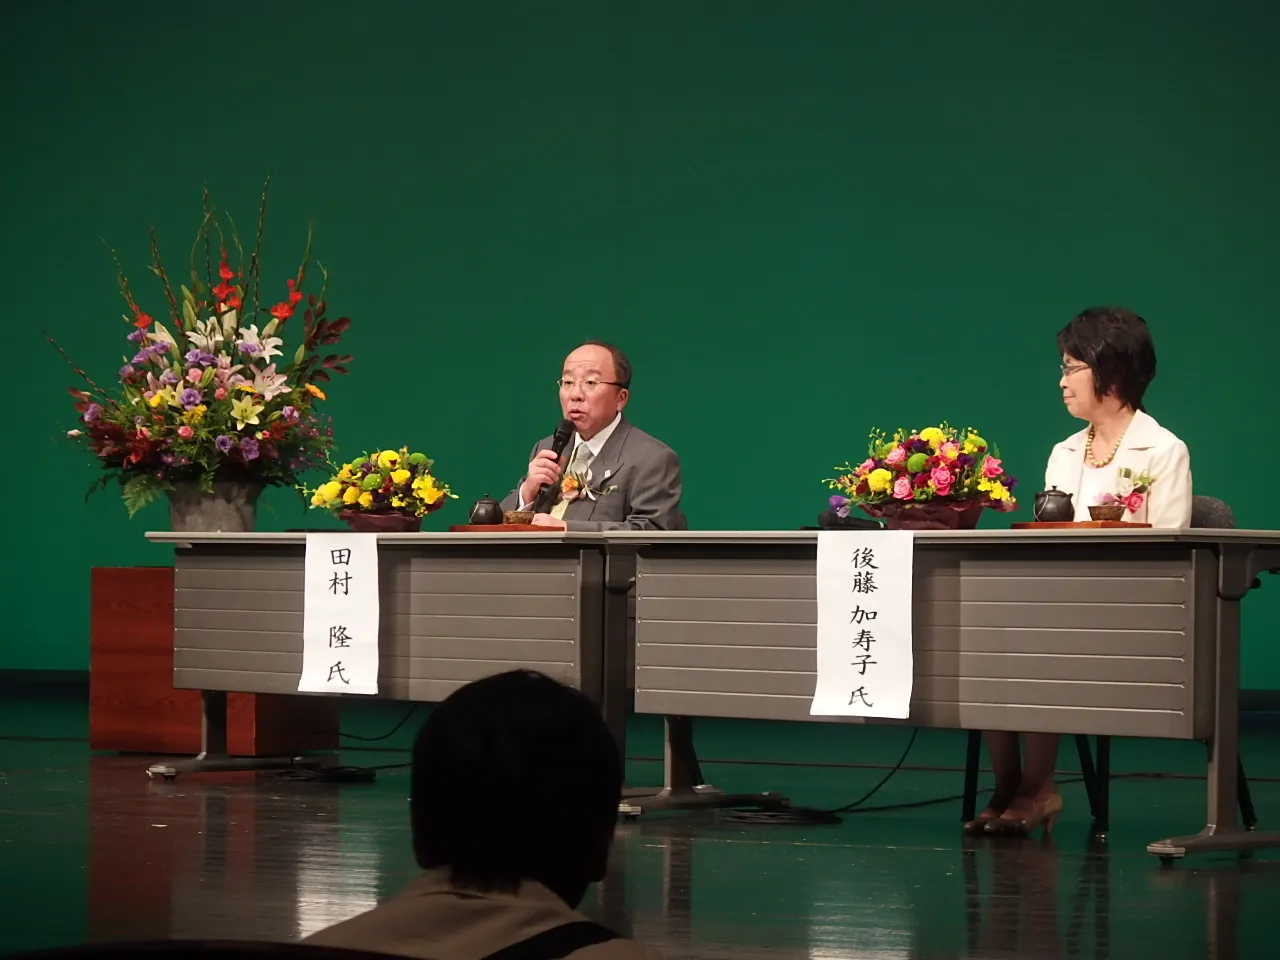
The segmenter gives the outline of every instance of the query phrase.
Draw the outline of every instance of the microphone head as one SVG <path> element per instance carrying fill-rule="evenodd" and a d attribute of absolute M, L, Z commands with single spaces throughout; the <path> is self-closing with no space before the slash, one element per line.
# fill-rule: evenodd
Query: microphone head
<path fill-rule="evenodd" d="M 553 434 L 552 447 L 553 451 L 558 455 L 563 451 L 575 431 L 575 427 L 572 421 L 567 418 L 563 418 Z"/>

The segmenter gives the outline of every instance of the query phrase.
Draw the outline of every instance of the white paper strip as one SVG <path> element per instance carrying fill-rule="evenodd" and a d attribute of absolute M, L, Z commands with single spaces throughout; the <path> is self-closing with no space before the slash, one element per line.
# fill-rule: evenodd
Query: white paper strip
<path fill-rule="evenodd" d="M 377 535 L 358 533 L 310 533 L 306 540 L 305 570 L 303 667 L 297 691 L 373 695 L 378 693 L 380 601 Z"/>
<path fill-rule="evenodd" d="M 912 617 L 913 535 L 910 531 L 820 531 L 817 546 L 817 678 L 810 713 L 815 716 L 861 716 L 906 719 L 909 715 L 913 682 Z"/>

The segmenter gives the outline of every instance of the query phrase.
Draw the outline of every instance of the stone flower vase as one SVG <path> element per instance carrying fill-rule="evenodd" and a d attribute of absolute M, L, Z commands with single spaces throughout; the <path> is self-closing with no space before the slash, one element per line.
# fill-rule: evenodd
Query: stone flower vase
<path fill-rule="evenodd" d="M 215 532 L 238 533 L 249 532 L 254 529 L 256 517 L 256 505 L 263 488 L 261 484 L 241 482 L 220 482 L 215 484 L 213 493 L 204 492 L 194 483 L 175 484 L 169 494 L 171 527 L 174 532 Z"/>

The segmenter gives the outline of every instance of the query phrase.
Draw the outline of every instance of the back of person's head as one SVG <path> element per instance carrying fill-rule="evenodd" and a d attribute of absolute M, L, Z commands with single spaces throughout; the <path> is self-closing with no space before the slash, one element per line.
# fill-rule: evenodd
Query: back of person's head
<path fill-rule="evenodd" d="M 598 709 L 581 693 L 534 671 L 515 671 L 488 677 L 462 687 L 437 706 L 417 736 L 413 756 L 411 814 L 416 859 L 424 869 L 449 866 L 454 885 L 484 891 L 514 891 L 523 879 L 538 880 L 575 906 L 590 883 L 604 878 L 624 778 L 620 752 Z"/>

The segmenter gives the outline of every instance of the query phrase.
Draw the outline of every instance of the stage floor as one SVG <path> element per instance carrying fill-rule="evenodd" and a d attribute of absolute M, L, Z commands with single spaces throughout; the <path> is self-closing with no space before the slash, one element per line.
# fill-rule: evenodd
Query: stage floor
<path fill-rule="evenodd" d="M 1271 952 L 1280 893 L 1280 852 L 1252 859 L 1201 858 L 1165 869 L 1143 849 L 1148 841 L 1202 826 L 1203 782 L 1177 778 L 1115 780 L 1111 834 L 1104 845 L 1089 841 L 1087 806 L 1079 785 L 1063 786 L 1068 808 L 1051 841 L 965 841 L 959 832 L 959 802 L 860 813 L 832 826 L 757 826 L 672 815 L 619 825 L 612 877 L 588 894 L 588 914 L 675 957 L 884 958 L 1050 956 L 1252 957 Z M 261 776 L 184 777 L 172 784 L 147 780 L 146 758 L 91 755 L 82 739 L 30 739 L 32 700 L 19 710 L 12 701 L 0 711 L 0 860 L 0 952 L 100 939 L 187 937 L 295 939 L 373 906 L 414 876 L 407 819 L 408 770 L 384 770 L 373 785 L 344 785 Z M 705 766 L 710 780 L 726 789 L 785 791 L 797 804 L 833 808 L 861 796 L 883 776 L 883 770 L 728 763 Z M 1246 728 L 1243 749 L 1262 826 L 1280 822 L 1280 731 L 1257 721 Z M 959 793 L 960 777 L 953 770 L 901 770 L 872 800 L 875 806 L 906 804 Z M 1162 751 L 1183 769 L 1199 754 L 1193 744 L 1116 744 L 1115 770 L 1160 769 Z M 954 766 L 963 755 L 963 740 L 950 732 L 923 731 L 908 763 L 915 767 Z M 350 751 L 343 761 L 363 765 L 403 762 L 404 753 Z M 659 772 L 653 763 L 631 763 L 632 781 L 652 782 Z"/>

